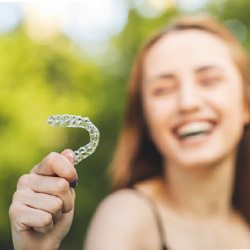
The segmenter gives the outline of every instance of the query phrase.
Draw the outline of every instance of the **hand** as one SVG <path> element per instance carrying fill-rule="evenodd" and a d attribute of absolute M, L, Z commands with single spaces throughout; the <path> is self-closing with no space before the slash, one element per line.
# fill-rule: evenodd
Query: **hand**
<path fill-rule="evenodd" d="M 77 174 L 73 164 L 74 160 L 74 156 L 72 151 L 68 149 L 60 153 L 51 153 L 47 156 L 27 174 L 20 177 L 17 184 L 17 189 L 13 196 L 12 203 L 9 210 L 11 225 L 13 242 L 15 250 L 27 250 L 31 249 L 42 250 L 50 250 L 58 248 L 62 240 L 69 230 L 73 217 L 73 212 L 75 196 L 74 189 L 70 187 L 70 183 L 76 184 Z"/>

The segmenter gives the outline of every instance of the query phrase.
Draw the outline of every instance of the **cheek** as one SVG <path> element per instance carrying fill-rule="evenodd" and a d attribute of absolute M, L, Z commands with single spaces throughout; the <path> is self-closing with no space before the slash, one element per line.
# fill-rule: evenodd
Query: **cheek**
<path fill-rule="evenodd" d="M 148 97 L 146 96 L 144 100 L 143 107 L 144 105 L 144 114 L 148 127 L 149 131 L 150 131 L 154 134 L 161 129 L 165 129 L 170 126 L 171 126 L 171 122 L 176 108 L 176 105 L 173 100 L 163 99 L 162 100 L 156 99 L 152 97 Z"/>
<path fill-rule="evenodd" d="M 228 117 L 232 118 L 234 117 L 238 119 L 241 117 L 244 117 L 244 112 L 243 97 L 243 93 L 242 89 L 236 86 L 234 87 L 228 88 L 224 88 L 220 91 L 216 93 L 212 96 L 213 101 L 216 106 L 222 113 L 226 113 Z"/>
<path fill-rule="evenodd" d="M 166 149 L 168 152 L 173 142 L 173 136 L 171 132 L 171 126 L 173 122 L 173 119 L 175 115 L 177 105 L 175 101 L 165 100 L 155 100 L 150 98 L 145 100 L 144 105 L 144 114 L 147 125 L 148 131 L 152 140 L 156 147 L 163 156 L 166 152 Z"/>
<path fill-rule="evenodd" d="M 246 121 L 246 113 L 244 108 L 243 99 L 243 90 L 238 86 L 241 86 L 239 82 L 239 85 L 226 86 L 219 91 L 215 93 L 212 97 L 210 95 L 210 100 L 215 110 L 217 110 L 218 117 L 221 122 L 223 129 L 224 133 L 231 138 L 236 137 L 238 138 L 241 134 Z"/>

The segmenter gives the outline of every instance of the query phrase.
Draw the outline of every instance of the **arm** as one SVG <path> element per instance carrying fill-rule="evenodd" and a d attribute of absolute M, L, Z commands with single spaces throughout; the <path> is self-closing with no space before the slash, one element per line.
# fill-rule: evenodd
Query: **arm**
<path fill-rule="evenodd" d="M 53 250 L 58 248 L 61 241 L 67 233 L 72 223 L 75 194 L 74 190 L 70 187 L 69 183 L 73 181 L 77 176 L 76 171 L 73 165 L 72 151 L 66 149 L 62 154 L 56 153 L 52 153 L 45 157 L 42 162 L 33 168 L 29 174 L 21 176 L 18 182 L 16 192 L 14 193 L 12 203 L 9 210 L 13 242 L 15 250 Z"/>
<path fill-rule="evenodd" d="M 103 201 L 97 210 L 89 229 L 85 243 L 84 250 L 134 250 L 143 249 L 146 243 L 145 238 L 149 230 L 148 230 L 150 226 L 155 225 L 150 211 L 143 200 L 138 197 L 132 190 L 120 190 L 109 196 Z"/>

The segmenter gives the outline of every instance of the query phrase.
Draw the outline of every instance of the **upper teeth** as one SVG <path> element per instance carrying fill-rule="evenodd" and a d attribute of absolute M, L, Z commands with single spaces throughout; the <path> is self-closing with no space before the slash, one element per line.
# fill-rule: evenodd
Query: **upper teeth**
<path fill-rule="evenodd" d="M 203 121 L 205 122 L 195 122 L 189 123 L 178 128 L 177 131 L 177 135 L 181 137 L 194 134 L 205 132 L 208 132 L 213 126 L 213 124 Z"/>

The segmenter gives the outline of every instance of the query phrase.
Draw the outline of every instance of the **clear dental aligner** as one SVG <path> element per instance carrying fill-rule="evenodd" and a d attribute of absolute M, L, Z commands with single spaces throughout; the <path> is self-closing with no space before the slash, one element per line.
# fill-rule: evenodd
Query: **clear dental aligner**
<path fill-rule="evenodd" d="M 65 127 L 82 128 L 86 129 L 89 133 L 90 137 L 90 142 L 84 146 L 80 147 L 78 150 L 74 151 L 75 156 L 75 160 L 74 165 L 78 164 L 81 161 L 89 156 L 94 152 L 98 145 L 100 136 L 99 131 L 95 125 L 90 121 L 88 117 L 84 117 L 73 115 L 63 114 L 61 115 L 53 115 L 49 116 L 47 121 L 50 126 L 57 127 Z"/>

